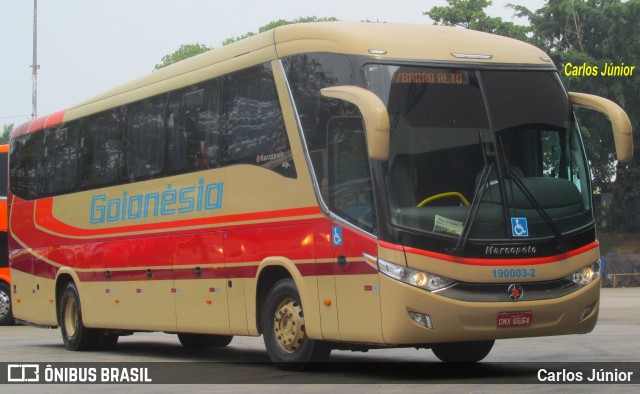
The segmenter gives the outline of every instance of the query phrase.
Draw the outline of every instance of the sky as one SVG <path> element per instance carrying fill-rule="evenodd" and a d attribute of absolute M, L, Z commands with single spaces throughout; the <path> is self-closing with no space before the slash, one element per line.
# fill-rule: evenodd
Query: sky
<path fill-rule="evenodd" d="M 173 53 L 180 45 L 198 43 L 217 48 L 226 38 L 239 36 L 276 20 L 310 16 L 329 17 L 354 21 L 364 20 L 405 23 L 433 24 L 423 13 L 433 7 L 446 5 L 446 0 L 367 0 L 363 1 L 341 0 L 242 0 L 236 1 L 198 0 L 38 0 L 38 116 L 43 116 L 67 108 L 109 89 L 152 72 L 163 56 Z M 21 124 L 30 120 L 32 111 L 33 11 L 33 0 L 0 0 L 0 124 Z M 524 23 L 513 19 L 511 10 L 504 8 L 507 3 L 522 4 L 533 10 L 540 8 L 544 0 L 494 0 L 487 14 L 518 23 Z"/>

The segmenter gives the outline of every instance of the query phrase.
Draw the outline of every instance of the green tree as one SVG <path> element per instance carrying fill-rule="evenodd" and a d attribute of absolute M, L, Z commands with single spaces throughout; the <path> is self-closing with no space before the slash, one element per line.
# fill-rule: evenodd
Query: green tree
<path fill-rule="evenodd" d="M 180 46 L 176 51 L 171 54 L 167 55 L 162 58 L 162 63 L 155 65 L 154 69 L 158 70 L 172 64 L 191 57 L 205 52 L 212 49 L 202 44 L 197 43 L 195 44 L 185 44 Z"/>
<path fill-rule="evenodd" d="M 640 150 L 637 142 L 640 135 L 640 71 L 629 77 L 591 76 L 574 77 L 565 75 L 564 68 L 570 64 L 574 66 L 588 65 L 597 67 L 601 72 L 606 64 L 623 64 L 640 66 L 640 0 L 549 0 L 540 10 L 532 11 L 522 6 L 512 6 L 518 16 L 528 18 L 532 27 L 531 41 L 544 48 L 558 67 L 568 90 L 593 93 L 611 99 L 623 107 L 629 116 L 634 130 L 635 149 L 633 161 L 626 163 L 615 163 L 614 145 L 610 127 L 605 118 L 590 111 L 581 110 L 580 115 L 585 125 L 583 132 L 585 144 L 592 166 L 594 186 L 606 188 L 614 174 L 616 179 L 610 186 L 613 196 L 612 204 L 606 213 L 610 231 L 639 230 L 638 225 L 631 222 L 625 212 L 631 201 L 640 199 Z"/>
<path fill-rule="evenodd" d="M 197 43 L 195 44 L 185 44 L 180 46 L 176 51 L 171 54 L 167 55 L 162 58 L 162 63 L 155 65 L 154 69 L 158 70 L 172 64 L 191 57 L 206 52 L 215 48 Z M 286 20 L 282 19 L 275 21 L 273 21 L 263 26 L 259 27 L 258 32 L 261 33 L 275 28 L 279 26 L 298 23 L 319 22 L 338 21 L 338 19 L 331 17 L 323 17 L 319 18 L 315 16 L 310 16 L 308 17 L 301 17 L 291 20 Z M 243 39 L 257 34 L 253 32 L 248 32 L 240 36 L 227 38 L 221 43 L 222 47 Z"/>
<path fill-rule="evenodd" d="M 1 136 L 0 137 L 0 144 L 5 144 L 9 143 L 10 135 L 10 134 L 13 130 L 14 126 L 14 124 L 4 124 L 3 127 L 3 131 Z"/>
<path fill-rule="evenodd" d="M 548 0 L 542 8 L 533 11 L 521 5 L 509 5 L 514 11 L 515 16 L 528 18 L 530 25 L 522 29 L 513 27 L 499 18 L 489 17 L 483 10 L 492 3 L 487 0 L 448 0 L 449 6 L 433 8 L 426 13 L 438 24 L 459 26 L 503 35 L 527 41 L 543 49 L 552 57 L 568 91 L 586 92 L 609 98 L 622 106 L 630 117 L 634 131 L 634 139 L 638 142 L 640 118 L 640 71 L 632 77 L 581 76 L 575 77 L 565 75 L 564 69 L 567 64 L 597 66 L 601 71 L 606 63 L 635 65 L 640 59 L 640 0 Z M 640 199 L 640 168 L 638 161 L 640 151 L 635 143 L 634 161 L 616 164 L 612 132 L 607 120 L 593 111 L 579 110 L 583 126 L 582 130 L 588 157 L 591 164 L 594 188 L 606 188 L 615 174 L 615 181 L 611 186 L 614 195 L 607 222 L 613 225 L 612 230 L 622 230 L 625 225 L 624 209 L 630 199 Z"/>
<path fill-rule="evenodd" d="M 454 26 L 506 36 L 522 40 L 526 40 L 530 29 L 528 26 L 517 25 L 511 22 L 505 22 L 499 17 L 491 17 L 483 10 L 492 4 L 492 0 L 447 0 L 448 6 L 436 6 L 423 13 L 431 18 L 435 24 L 450 26 Z"/>

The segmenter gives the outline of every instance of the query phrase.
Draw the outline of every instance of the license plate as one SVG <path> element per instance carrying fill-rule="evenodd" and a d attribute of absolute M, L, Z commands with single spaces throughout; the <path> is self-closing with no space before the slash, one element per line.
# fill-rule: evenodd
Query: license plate
<path fill-rule="evenodd" d="M 502 312 L 497 314 L 497 318 L 496 323 L 498 328 L 507 327 L 523 327 L 530 326 L 533 320 L 533 311 L 524 311 L 522 312 Z"/>

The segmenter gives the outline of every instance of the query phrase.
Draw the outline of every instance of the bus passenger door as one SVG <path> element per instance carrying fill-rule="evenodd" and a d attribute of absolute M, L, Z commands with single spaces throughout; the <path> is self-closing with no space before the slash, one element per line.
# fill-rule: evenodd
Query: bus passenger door
<path fill-rule="evenodd" d="M 338 308 L 340 339 L 344 341 L 371 342 L 382 342 L 379 279 L 376 263 L 367 262 L 366 254 L 373 260 L 377 254 L 377 241 L 371 234 L 375 233 L 376 222 L 372 182 L 363 121 L 360 116 L 335 116 L 328 121 L 328 179 L 329 183 L 328 196 L 330 210 L 350 225 L 335 219 L 331 226 L 331 236 L 333 264 Z"/>
<path fill-rule="evenodd" d="M 175 298 L 178 331 L 191 333 L 230 334 L 227 292 L 227 286 L 224 271 L 224 232 L 211 232 L 173 236 L 171 242 L 172 246 Z"/>

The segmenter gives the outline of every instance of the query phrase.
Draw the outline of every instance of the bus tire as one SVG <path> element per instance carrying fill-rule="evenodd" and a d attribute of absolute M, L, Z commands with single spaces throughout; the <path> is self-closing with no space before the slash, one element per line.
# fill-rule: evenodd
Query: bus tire
<path fill-rule="evenodd" d="M 82 318 L 82 312 L 78 290 L 74 282 L 69 282 L 66 286 L 63 292 L 60 300 L 59 317 L 59 323 L 64 344 L 66 349 L 74 351 L 95 350 L 100 344 L 102 331 L 85 327 Z"/>
<path fill-rule="evenodd" d="M 16 322 L 13 318 L 13 309 L 11 309 L 11 286 L 4 282 L 0 282 L 0 326 L 9 326 Z"/>
<path fill-rule="evenodd" d="M 11 302 L 11 290 L 10 285 L 4 282 L 0 282 L 0 326 L 5 326 L 12 325 L 16 322 L 13 317 Z"/>
<path fill-rule="evenodd" d="M 487 341 L 463 342 L 434 344 L 431 348 L 434 354 L 443 362 L 452 362 L 475 363 L 480 361 L 488 355 L 492 348 L 495 342 L 494 340 Z"/>
<path fill-rule="evenodd" d="M 195 348 L 220 347 L 224 347 L 230 344 L 234 336 L 228 335 L 220 335 L 198 334 L 179 333 L 178 338 L 183 347 L 192 349 Z"/>
<path fill-rule="evenodd" d="M 97 347 L 98 350 L 114 350 L 116 347 L 120 336 L 117 334 L 113 334 L 103 331 L 99 336 Z"/>
<path fill-rule="evenodd" d="M 332 348 L 325 343 L 308 338 L 306 334 L 303 309 L 297 289 L 292 279 L 286 278 L 279 281 L 271 288 L 267 295 L 262 312 L 262 333 L 267 351 L 270 358 L 280 370 L 301 370 L 311 367 L 312 363 L 325 362 L 329 357 Z"/>

